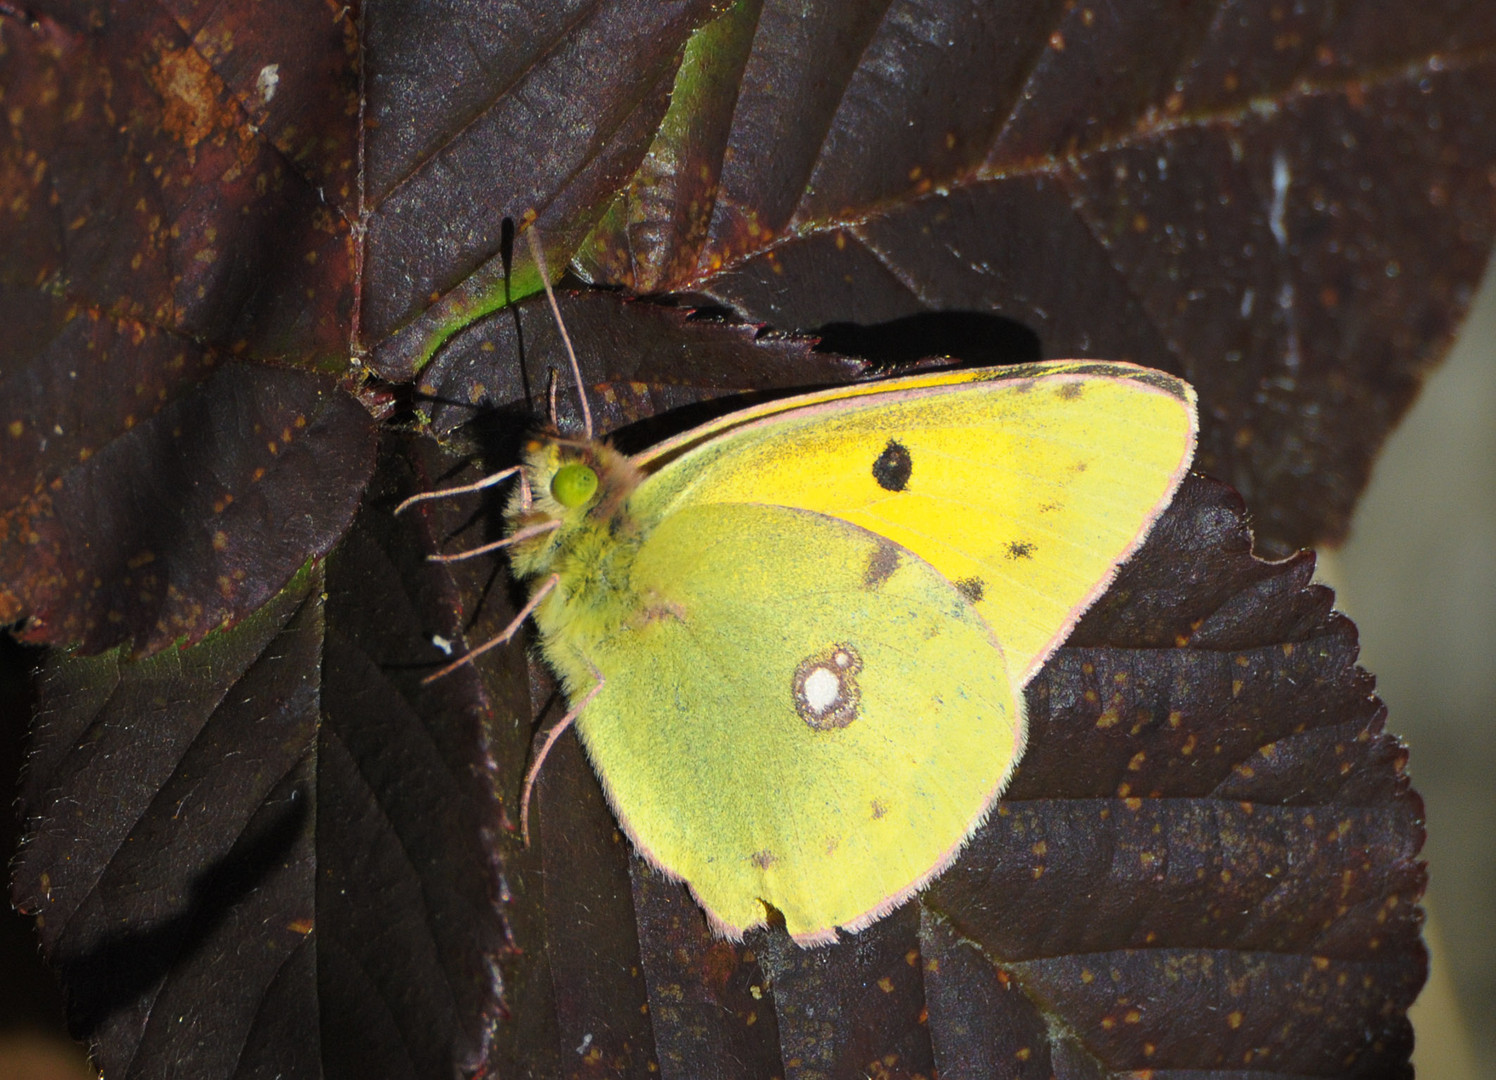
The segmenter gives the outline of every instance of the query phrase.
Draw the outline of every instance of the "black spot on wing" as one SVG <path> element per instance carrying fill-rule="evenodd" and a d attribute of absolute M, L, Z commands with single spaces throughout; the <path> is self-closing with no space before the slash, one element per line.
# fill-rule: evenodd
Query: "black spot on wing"
<path fill-rule="evenodd" d="M 863 574 L 862 581 L 863 588 L 870 591 L 874 590 L 890 577 L 898 567 L 900 559 L 899 549 L 893 544 L 880 543 L 873 550 Z"/>
<path fill-rule="evenodd" d="M 872 473 L 875 480 L 883 489 L 895 492 L 906 490 L 912 473 L 912 459 L 907 447 L 895 440 L 890 440 L 872 466 Z"/>
<path fill-rule="evenodd" d="M 971 577 L 959 580 L 954 583 L 957 589 L 970 603 L 975 604 L 981 602 L 984 597 L 984 582 L 978 577 Z"/>
<path fill-rule="evenodd" d="M 1029 559 L 1033 557 L 1035 547 L 1033 543 L 1025 541 L 1012 541 L 1007 544 L 1007 557 L 1011 559 Z"/>

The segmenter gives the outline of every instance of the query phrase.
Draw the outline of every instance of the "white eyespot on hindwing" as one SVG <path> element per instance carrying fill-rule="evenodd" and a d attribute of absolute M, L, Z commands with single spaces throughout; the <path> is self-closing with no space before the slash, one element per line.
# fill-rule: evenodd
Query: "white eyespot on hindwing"
<path fill-rule="evenodd" d="M 807 657 L 796 666 L 792 682 L 792 697 L 797 714 L 812 729 L 821 731 L 845 728 L 859 717 L 860 691 L 856 678 L 862 667 L 862 661 L 855 649 L 843 643 Z"/>

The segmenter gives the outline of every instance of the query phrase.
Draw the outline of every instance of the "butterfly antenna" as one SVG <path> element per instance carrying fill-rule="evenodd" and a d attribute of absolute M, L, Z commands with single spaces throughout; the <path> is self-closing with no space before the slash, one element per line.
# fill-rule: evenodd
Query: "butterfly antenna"
<path fill-rule="evenodd" d="M 553 366 L 549 371 L 548 398 L 548 418 L 551 430 L 559 432 L 557 412 L 557 393 L 558 387 L 556 370 Z"/>
<path fill-rule="evenodd" d="M 538 230 L 532 227 L 526 233 L 531 250 L 541 277 L 542 283 L 570 361 L 581 405 L 585 439 L 593 439 L 593 424 L 577 357 L 562 317 L 549 277 L 545 256 L 538 237 Z"/>

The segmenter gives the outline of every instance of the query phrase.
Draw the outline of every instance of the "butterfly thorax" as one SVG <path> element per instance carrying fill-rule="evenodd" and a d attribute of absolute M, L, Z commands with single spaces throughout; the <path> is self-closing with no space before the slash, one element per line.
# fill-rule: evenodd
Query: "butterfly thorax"
<path fill-rule="evenodd" d="M 568 687 L 589 685 L 595 679 L 586 661 L 595 643 L 615 633 L 640 605 L 631 582 L 631 567 L 647 532 L 628 509 L 628 498 L 642 477 L 625 456 L 600 443 L 541 436 L 527 447 L 523 467 L 531 499 L 526 506 L 522 491 L 513 495 L 505 512 L 511 534 L 557 521 L 559 526 L 513 544 L 509 556 L 516 575 L 537 585 L 555 574 L 557 583 L 533 614 L 546 658 L 562 675 Z M 557 477 L 567 465 L 582 465 L 596 477 L 596 491 L 580 505 L 568 505 L 556 494 Z"/>

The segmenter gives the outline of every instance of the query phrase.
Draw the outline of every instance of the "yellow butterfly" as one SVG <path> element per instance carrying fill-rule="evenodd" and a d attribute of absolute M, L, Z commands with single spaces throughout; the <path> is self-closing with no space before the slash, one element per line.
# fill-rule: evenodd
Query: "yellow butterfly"
<path fill-rule="evenodd" d="M 898 906 L 948 867 L 1006 786 L 1025 745 L 1022 689 L 1145 537 L 1189 468 L 1196 439 L 1195 393 L 1177 377 L 1127 364 L 1071 361 L 922 375 L 807 394 L 738 411 L 628 458 L 595 440 L 545 436 L 529 443 L 507 511 L 509 556 L 519 577 L 534 583 L 529 603 L 498 644 L 533 616 L 544 656 L 561 680 L 572 708 L 545 744 L 573 721 L 623 830 L 650 865 L 689 886 L 717 934 L 738 940 L 777 908 L 796 943 L 815 946 L 866 927 Z"/>

